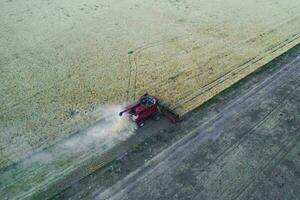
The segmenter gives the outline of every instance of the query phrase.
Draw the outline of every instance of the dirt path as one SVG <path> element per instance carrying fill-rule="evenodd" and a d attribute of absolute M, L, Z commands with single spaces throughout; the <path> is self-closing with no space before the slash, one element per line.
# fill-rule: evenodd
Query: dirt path
<path fill-rule="evenodd" d="M 115 199 L 253 199 L 274 199 L 277 194 L 283 199 L 294 199 L 299 195 L 296 190 L 299 186 L 299 147 L 300 79 L 300 65 L 299 48 L 297 47 L 292 58 L 286 55 L 268 64 L 265 70 L 256 73 L 218 96 L 207 104 L 186 116 L 184 121 L 174 127 L 166 125 L 164 121 L 157 125 L 155 130 L 151 129 L 140 130 L 141 134 L 160 135 L 165 140 L 174 141 L 185 134 L 183 138 L 162 152 L 169 142 L 154 141 L 161 145 L 143 143 L 145 147 L 140 148 L 141 153 L 135 152 L 128 155 L 118 163 L 112 165 L 105 170 L 101 170 L 82 180 L 58 195 L 55 199 L 104 199 L 108 198 Z M 151 122 L 149 126 L 154 127 Z M 168 133 L 173 134 L 173 138 Z"/>

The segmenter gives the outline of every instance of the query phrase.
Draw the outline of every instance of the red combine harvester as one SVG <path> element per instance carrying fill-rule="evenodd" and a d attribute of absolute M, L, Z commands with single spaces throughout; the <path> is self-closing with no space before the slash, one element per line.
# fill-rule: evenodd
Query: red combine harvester
<path fill-rule="evenodd" d="M 141 127 L 145 125 L 145 121 L 150 118 L 154 119 L 152 120 L 158 121 L 161 117 L 161 115 L 164 115 L 170 122 L 175 123 L 178 119 L 178 115 L 174 113 L 159 103 L 159 99 L 161 99 L 157 96 L 151 96 L 147 94 L 145 94 L 139 98 L 138 102 L 128 106 L 122 111 L 118 114 L 121 116 L 125 113 L 128 114 L 129 118 L 133 121 L 136 122 L 139 127 Z"/>

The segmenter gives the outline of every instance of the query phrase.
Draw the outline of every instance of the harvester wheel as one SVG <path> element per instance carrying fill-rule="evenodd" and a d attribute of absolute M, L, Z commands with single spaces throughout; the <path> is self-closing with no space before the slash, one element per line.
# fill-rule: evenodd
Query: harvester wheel
<path fill-rule="evenodd" d="M 158 112 L 154 114 L 152 118 L 154 119 L 152 120 L 159 121 L 161 118 L 161 114 L 162 113 Z"/>
<path fill-rule="evenodd" d="M 137 123 L 138 127 L 142 127 L 146 124 L 145 123 L 144 121 L 140 121 L 138 122 Z"/>

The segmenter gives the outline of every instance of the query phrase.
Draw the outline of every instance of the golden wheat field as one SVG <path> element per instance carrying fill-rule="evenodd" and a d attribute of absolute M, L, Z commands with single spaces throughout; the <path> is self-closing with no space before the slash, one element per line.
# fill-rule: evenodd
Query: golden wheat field
<path fill-rule="evenodd" d="M 31 153 L 38 148 L 43 148 L 57 140 L 70 134 L 77 129 L 101 117 L 101 112 L 95 114 L 95 110 L 103 105 L 117 105 L 132 101 L 145 92 L 161 96 L 163 102 L 181 114 L 188 112 L 274 58 L 300 42 L 300 0 L 294 0 L 247 0 L 242 2 L 238 0 L 102 0 L 67 0 L 63 1 L 55 0 L 41 1 L 43 0 L 13 1 L 6 0 L 0 2 L 0 124 L 0 168 L 5 167 Z"/>

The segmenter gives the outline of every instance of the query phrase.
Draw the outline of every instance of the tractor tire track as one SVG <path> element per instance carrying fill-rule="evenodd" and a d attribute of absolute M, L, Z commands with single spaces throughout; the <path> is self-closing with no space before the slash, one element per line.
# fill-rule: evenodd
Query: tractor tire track
<path fill-rule="evenodd" d="M 176 110 L 180 107 L 189 102 L 192 101 L 197 98 L 201 95 L 208 91 L 214 87 L 215 87 L 230 79 L 233 76 L 228 77 L 228 78 L 224 76 L 231 75 L 231 73 L 236 73 L 236 74 L 255 63 L 258 62 L 264 58 L 266 56 L 264 56 L 260 58 L 256 57 L 250 59 L 246 62 L 243 63 L 239 65 L 229 72 L 228 72 L 224 75 L 210 82 L 202 87 L 201 87 L 199 91 L 201 92 L 196 95 L 190 95 L 193 97 L 188 97 L 187 100 L 185 98 L 183 101 L 179 101 L 179 103 L 172 106 L 171 105 L 171 109 Z M 290 42 L 284 45 L 286 45 L 300 38 L 300 33 L 293 35 L 297 38 L 295 38 L 291 41 L 288 41 Z M 279 45 L 281 48 L 282 43 L 284 43 L 285 42 L 280 42 L 275 46 L 272 48 L 277 48 Z M 270 49 L 269 47 L 269 51 L 274 49 Z M 246 66 L 244 65 L 249 64 Z M 164 84 L 167 85 L 167 84 L 168 83 Z M 239 71 L 234 71 L 237 70 Z"/>
<path fill-rule="evenodd" d="M 265 171 L 269 169 L 269 167 L 277 157 L 280 157 L 276 160 L 282 160 L 288 152 L 290 152 L 293 147 L 299 142 L 300 137 L 299 136 L 295 138 L 287 138 L 282 142 L 283 144 L 283 146 L 275 153 L 273 155 L 270 160 L 269 160 L 258 169 L 258 173 L 256 174 L 252 177 L 250 179 L 245 185 L 241 186 L 241 187 L 237 193 L 230 198 L 234 200 L 240 197 L 247 188 Z M 273 115 L 280 111 L 278 110 L 281 108 L 285 105 L 286 100 L 287 100 L 293 95 L 294 95 L 296 90 L 299 89 L 300 85 L 300 84 L 298 84 L 296 89 L 290 94 L 285 98 L 285 100 L 268 115 L 268 119 L 271 115 Z M 274 167 L 277 166 L 277 165 L 280 161 L 276 162 L 275 161 Z M 283 153 L 284 154 L 283 156 L 279 156 Z M 228 196 L 225 198 L 227 199 L 230 197 Z M 266 118 L 263 123 L 267 120 Z M 286 151 L 284 150 L 288 149 L 288 151 Z M 262 125 L 261 123 L 260 127 Z M 287 147 L 292 147 L 290 148 Z"/>
<path fill-rule="evenodd" d="M 295 139 L 297 140 L 291 145 L 290 146 L 287 151 L 285 151 L 283 156 L 281 156 L 278 160 L 272 167 L 273 168 L 267 169 L 259 174 L 260 175 L 264 176 L 263 174 L 267 172 L 272 173 L 281 162 L 282 164 L 282 162 L 291 151 L 295 149 L 294 148 L 298 145 L 300 141 L 300 137 L 299 136 Z M 257 190 L 258 186 L 257 184 L 256 186 L 254 186 L 252 190 L 249 190 L 251 191 L 247 194 L 252 194 Z M 251 198 L 251 196 L 248 196 L 247 200 Z M 258 179 L 261 178 L 257 176 L 256 178 Z M 248 186 L 246 189 L 241 192 L 243 192 L 248 188 Z M 239 194 L 238 199 L 240 196 Z M 270 176 L 265 176 L 268 177 Z M 250 186 L 252 183 L 249 185 Z"/>
<path fill-rule="evenodd" d="M 245 142 L 252 133 L 259 128 L 271 117 L 278 112 L 281 107 L 285 105 L 285 103 L 290 97 L 290 96 L 295 93 L 293 92 L 283 98 L 283 100 L 278 103 L 278 105 L 266 114 L 261 121 L 260 121 L 251 128 L 246 132 L 244 133 L 242 137 L 238 138 L 240 139 L 238 140 L 228 147 L 214 158 L 214 159 L 202 168 L 201 169 L 202 171 L 206 171 L 209 167 L 217 162 L 220 158 L 223 159 L 233 151 L 239 147 L 243 142 Z M 297 86 L 297 90 L 300 86 L 300 84 L 298 84 Z M 206 147 L 198 149 L 201 151 Z M 225 190 L 223 193 L 224 193 L 227 191 Z M 294 92 L 296 90 L 295 88 Z M 251 107 L 251 106 L 252 105 L 248 106 Z M 238 116 L 240 115 L 235 115 Z"/>
<path fill-rule="evenodd" d="M 131 99 L 135 100 L 136 90 L 136 85 L 138 70 L 137 56 L 139 56 L 141 52 L 147 49 L 167 43 L 175 41 L 182 39 L 190 38 L 191 34 L 186 34 L 188 35 L 183 35 L 179 36 L 169 39 L 146 44 L 136 48 L 137 49 L 132 50 L 133 53 L 129 54 L 129 66 L 130 72 L 129 72 L 128 95 L 127 99 L 133 98 Z M 132 82 L 132 76 L 134 76 L 133 79 L 134 79 Z M 134 70 L 134 72 L 131 71 Z M 132 91 L 132 93 L 129 92 Z"/>
<path fill-rule="evenodd" d="M 300 137 L 298 137 L 293 140 L 291 140 L 295 142 L 291 142 L 287 145 L 283 147 L 282 148 L 277 154 L 283 154 L 281 157 L 280 155 L 277 159 L 275 158 L 279 156 L 278 155 L 274 155 L 273 159 L 271 160 L 262 168 L 260 173 L 256 174 L 250 182 L 242 188 L 240 192 L 233 198 L 234 200 L 239 198 L 246 190 L 249 186 L 253 184 L 259 177 L 261 174 L 262 176 L 264 172 L 269 171 L 271 172 L 282 162 L 289 152 L 291 152 L 297 145 L 300 141 Z M 257 187 L 256 185 L 256 187 L 250 192 L 254 192 Z M 268 167 L 272 164 L 275 159 L 275 163 L 270 167 Z M 249 199 L 248 197 L 247 199 Z"/>
<path fill-rule="evenodd" d="M 257 57 L 249 59 L 247 62 L 240 65 L 239 65 L 231 71 L 216 79 L 205 85 L 200 89 L 200 93 L 196 94 L 196 95 L 189 98 L 185 100 L 184 101 L 174 105 L 174 106 L 171 108 L 176 110 L 177 109 L 185 104 L 186 104 L 192 101 L 197 98 L 201 95 L 215 87 L 230 79 L 230 78 L 236 76 L 230 74 L 237 74 L 241 71 L 254 64 L 265 58 L 265 56 L 262 57 L 258 58 Z M 300 38 L 300 32 L 295 39 L 294 39 L 283 46 L 287 45 Z M 228 74 L 229 76 L 230 77 L 226 78 Z M 278 50 L 277 48 L 276 50 Z M 249 65 L 246 65 L 247 64 Z"/>
<path fill-rule="evenodd" d="M 212 88 L 218 85 L 231 78 L 231 77 L 226 78 L 228 79 L 223 80 L 224 77 L 231 73 L 238 73 L 246 68 L 258 62 L 264 58 L 264 57 L 254 57 L 241 64 L 238 65 L 231 70 L 232 71 L 227 72 L 220 77 L 201 87 L 201 91 L 200 94 L 192 95 L 184 100 L 183 99 L 183 103 L 179 103 L 172 106 L 172 109 L 177 109 L 181 106 L 193 100 Z M 174 41 L 180 40 L 180 36 L 179 38 L 174 38 L 165 41 L 152 43 L 148 45 L 142 46 L 136 49 L 133 54 L 130 55 L 130 60 L 129 64 L 131 69 L 135 69 L 134 76 L 133 86 L 128 90 L 133 90 L 133 94 L 130 96 L 136 97 L 136 87 L 138 72 L 138 63 L 137 59 L 140 54 L 145 50 L 152 47 L 158 46 L 162 44 Z M 266 49 L 265 51 L 272 53 L 291 43 L 300 38 L 300 33 L 292 35 L 292 39 L 286 39 Z M 299 17 L 298 15 L 292 19 L 288 21 L 277 26 L 277 27 L 259 35 L 254 36 L 238 43 L 233 47 L 236 47 L 241 44 L 251 42 L 259 37 L 262 37 L 275 31 L 280 27 L 284 25 L 288 24 L 298 19 Z M 163 85 L 168 85 L 168 79 L 164 82 L 166 83 L 162 82 L 151 86 L 157 86 L 158 84 Z M 191 77 L 197 77 L 200 74 L 197 74 Z M 190 39 L 186 37 L 182 39 Z M 211 87 L 208 86 L 214 83 Z M 203 91 L 202 93 L 203 88 L 207 88 Z M 227 54 L 224 51 L 223 54 Z M 212 57 L 218 57 L 219 55 Z M 248 66 L 244 65 L 249 64 Z M 242 68 L 240 67 L 245 66 Z M 188 68 L 184 69 L 187 70 Z"/>
<path fill-rule="evenodd" d="M 234 200 L 239 199 L 239 198 L 247 189 L 248 188 L 263 175 L 266 171 L 271 172 L 282 162 L 289 152 L 291 152 L 297 145 L 300 141 L 300 137 L 299 136 L 291 140 L 290 141 L 290 142 L 284 146 L 277 152 L 274 155 L 259 171 L 259 173 L 255 174 L 247 184 L 240 189 L 240 193 L 239 191 L 232 199 Z M 257 185 L 248 193 L 250 194 L 255 192 L 258 186 Z M 275 162 L 272 166 L 273 161 L 275 161 Z M 246 198 L 249 199 L 250 197 Z"/>
<path fill-rule="evenodd" d="M 239 192 L 235 195 L 234 199 L 238 199 L 243 193 L 247 191 L 247 189 L 251 186 L 253 186 L 248 193 L 248 194 L 252 194 L 257 190 L 258 186 L 258 184 L 255 185 L 254 182 L 260 182 L 260 179 L 261 175 L 266 177 L 270 177 L 267 175 L 262 175 L 267 172 L 269 173 L 269 174 L 273 172 L 278 165 L 282 162 L 289 152 L 293 150 L 297 145 L 300 141 L 300 137 L 297 133 L 295 137 L 290 140 L 287 138 L 284 143 L 283 147 L 277 152 L 273 155 L 273 157 L 269 160 L 265 166 L 263 166 L 255 176 L 250 178 L 250 180 L 246 185 L 241 188 Z M 248 199 L 252 197 L 248 195 Z M 270 168 L 269 166 L 273 163 L 273 164 Z"/>

